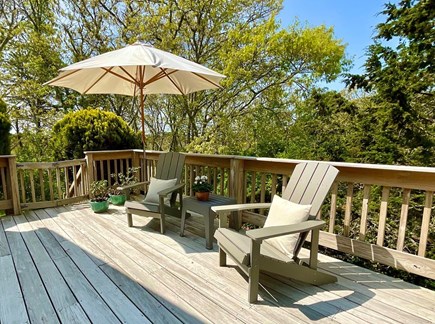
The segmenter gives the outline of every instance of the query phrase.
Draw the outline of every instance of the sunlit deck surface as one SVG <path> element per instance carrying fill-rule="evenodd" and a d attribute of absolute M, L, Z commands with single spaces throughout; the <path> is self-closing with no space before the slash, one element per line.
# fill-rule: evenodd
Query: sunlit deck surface
<path fill-rule="evenodd" d="M 53 322 L 72 323 L 110 323 L 114 322 L 137 323 L 205 323 L 287 323 L 298 322 L 383 323 L 416 323 L 435 322 L 435 291 L 425 289 L 325 256 L 320 256 L 320 269 L 338 275 L 338 282 L 320 287 L 306 285 L 283 278 L 261 274 L 260 302 L 250 305 L 247 301 L 247 280 L 233 267 L 219 268 L 217 248 L 211 251 L 205 249 L 204 231 L 201 217 L 193 216 L 187 220 L 186 237 L 179 237 L 179 219 L 168 218 L 168 232 L 164 236 L 157 231 L 159 225 L 157 220 L 134 216 L 135 227 L 127 228 L 124 207 L 112 207 L 107 213 L 95 214 L 84 204 L 25 212 L 24 216 L 2 217 L 0 229 L 0 323 L 49 323 Z"/>

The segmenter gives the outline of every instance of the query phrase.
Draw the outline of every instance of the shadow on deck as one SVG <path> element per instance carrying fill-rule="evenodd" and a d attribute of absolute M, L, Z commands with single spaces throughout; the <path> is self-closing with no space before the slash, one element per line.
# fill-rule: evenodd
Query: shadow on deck
<path fill-rule="evenodd" d="M 201 217 L 193 216 L 187 220 L 186 237 L 179 237 L 180 219 L 168 218 L 167 234 L 163 235 L 158 232 L 159 224 L 156 220 L 134 216 L 135 227 L 128 229 L 123 208 L 114 206 L 105 214 L 95 214 L 84 204 L 26 212 L 24 216 L 2 218 L 0 229 L 0 322 L 80 322 L 174 323 L 178 322 L 193 323 L 213 322 L 218 323 L 247 322 L 251 323 L 304 322 L 338 322 L 427 323 L 435 321 L 435 292 L 325 256 L 319 255 L 319 268 L 338 276 L 338 282 L 319 287 L 302 284 L 282 277 L 261 274 L 260 302 L 250 305 L 247 301 L 247 279 L 232 266 L 222 268 L 218 266 L 217 247 L 210 251 L 205 249 L 204 228 Z"/>

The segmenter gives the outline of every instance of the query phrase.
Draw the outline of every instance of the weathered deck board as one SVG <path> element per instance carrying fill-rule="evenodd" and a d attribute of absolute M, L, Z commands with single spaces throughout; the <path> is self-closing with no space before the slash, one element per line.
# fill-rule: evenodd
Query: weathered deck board
<path fill-rule="evenodd" d="M 60 244 L 48 230 L 43 231 L 43 226 L 37 221 L 33 221 L 30 223 L 35 230 L 38 236 L 58 269 L 76 297 L 85 312 L 91 321 L 95 323 L 118 323 L 120 322 L 98 293 L 85 277 L 80 270 L 65 252 Z"/>
<path fill-rule="evenodd" d="M 109 251 L 113 260 L 111 264 L 117 265 L 116 261 L 121 264 L 120 268 L 130 274 L 136 275 L 135 279 L 142 283 L 141 280 L 145 280 L 144 286 L 156 296 L 164 295 L 163 299 L 160 296 L 160 301 L 178 317 L 182 319 L 186 322 L 194 323 L 198 317 L 201 323 L 204 320 L 196 310 L 188 305 L 183 304 L 179 307 L 173 306 L 179 304 L 176 294 L 171 290 L 166 287 L 164 282 L 159 281 L 160 279 L 156 271 L 161 268 L 151 259 L 145 255 L 134 255 L 134 261 L 130 260 L 125 252 L 120 250 L 116 247 L 112 246 Z M 68 218 L 73 217 L 67 225 L 78 230 L 82 230 L 85 235 L 91 238 L 91 244 L 94 244 L 94 248 L 100 248 L 107 253 L 106 247 L 108 243 L 105 238 L 97 233 L 89 226 L 78 226 L 79 222 L 76 216 L 76 211 L 69 213 L 62 212 L 61 217 L 64 222 L 68 222 Z M 127 248 L 127 252 L 132 253 L 130 249 Z M 163 319 L 166 314 L 162 314 Z M 57 220 L 59 218 L 52 218 Z"/>
<path fill-rule="evenodd" d="M 24 300 L 19 283 L 12 257 L 10 253 L 9 247 L 3 227 L 2 222 L 0 222 L 0 291 L 2 292 L 0 298 L 0 323 L 28 323 L 29 321 Z"/>
<path fill-rule="evenodd" d="M 89 323 L 89 320 L 80 305 L 71 291 L 53 262 L 35 233 L 32 230 L 32 226 L 27 221 L 24 216 L 16 216 L 14 219 L 28 249 L 52 303 L 61 322 L 76 323 Z"/>
<path fill-rule="evenodd" d="M 172 282 L 180 286 L 174 291 L 189 303 L 201 309 L 204 316 L 214 316 L 208 320 L 233 321 L 239 317 L 246 317 L 246 322 L 264 322 L 267 318 L 262 319 L 257 316 L 249 316 L 251 312 L 242 312 L 250 308 L 244 303 L 235 301 L 227 295 L 222 293 L 215 287 L 211 287 L 207 281 L 186 270 L 186 265 L 182 257 L 172 255 L 173 258 L 167 258 L 161 246 L 151 246 L 152 241 L 144 242 L 140 240 L 136 240 L 130 235 L 118 230 L 116 226 L 106 222 L 102 225 L 99 221 L 99 217 L 90 218 L 86 213 L 79 212 L 75 214 L 74 222 L 82 222 L 82 226 L 87 222 L 95 232 L 93 236 L 100 234 L 103 240 L 99 244 L 108 244 L 103 241 L 108 240 L 113 242 L 124 250 L 133 247 L 134 254 L 131 256 L 132 260 L 139 259 L 143 259 L 148 257 L 155 261 L 158 268 L 151 271 L 156 271 L 159 277 L 164 278 L 166 282 Z M 208 303 L 202 301 L 205 297 L 212 301 Z"/>
<path fill-rule="evenodd" d="M 132 323 L 209 323 L 233 322 L 250 323 L 308 323 L 314 321 L 324 323 L 363 323 L 371 322 L 394 323 L 418 323 L 435 322 L 435 292 L 324 256 L 320 256 L 319 268 L 339 276 L 337 283 L 316 287 L 292 281 L 287 278 L 262 274 L 260 280 L 265 289 L 260 289 L 260 302 L 252 305 L 247 303 L 247 279 L 232 267 L 217 267 L 217 247 L 210 251 L 205 249 L 204 232 L 202 217 L 193 216 L 187 220 L 186 237 L 179 237 L 180 219 L 168 218 L 167 234 L 158 233 L 159 223 L 149 218 L 137 217 L 133 228 L 126 227 L 126 216 L 122 207 L 111 207 L 110 213 L 94 214 L 84 204 L 25 212 L 25 217 L 3 218 L 0 227 L 0 290 L 8 292 L 7 297 L 0 298 L 0 323 L 50 321 L 68 323 L 72 322 L 115 323 L 122 321 Z M 45 301 L 44 309 L 34 309 Z"/>
<path fill-rule="evenodd" d="M 34 322 L 55 323 L 59 323 L 55 310 L 49 299 L 47 292 L 24 242 L 18 229 L 12 217 L 2 218 L 3 227 L 5 231 L 20 284 L 25 301 L 30 321 Z"/>
<path fill-rule="evenodd" d="M 375 304 L 379 304 L 383 305 L 373 310 L 363 305 L 372 300 L 373 295 L 370 294 L 370 292 L 365 295 L 359 296 L 359 298 L 355 298 L 354 294 L 347 289 L 339 285 L 335 284 L 333 291 L 338 301 L 328 301 L 331 303 L 335 304 L 336 308 L 349 313 L 353 313 L 361 319 L 367 320 L 368 316 L 375 320 L 376 319 L 386 322 L 397 322 L 397 313 L 402 314 L 403 322 L 405 323 L 413 320 L 417 320 L 417 322 L 424 322 L 424 318 L 412 315 L 412 314 L 417 306 L 414 306 L 408 310 L 409 313 L 404 312 L 399 309 L 395 308 L 381 302 L 374 300 Z M 319 295 L 319 292 L 322 292 L 322 288 L 299 284 L 300 289 L 307 294 L 306 291 L 310 289 L 313 294 Z M 431 304 L 431 300 L 430 296 L 435 296 L 432 291 L 420 288 L 410 284 L 406 284 L 413 288 L 412 292 L 422 290 L 426 292 L 430 295 L 426 302 Z M 161 236 L 156 236 L 156 239 L 167 240 L 170 235 L 172 240 L 178 240 L 177 236 L 172 233 L 168 233 L 167 235 Z M 325 317 L 328 314 L 336 319 L 337 318 L 330 309 L 323 312 Z M 121 223 L 117 224 L 120 226 L 125 222 L 124 215 L 117 215 L 117 217 Z M 346 263 L 331 258 L 335 263 L 330 267 L 335 268 L 335 264 L 338 263 L 342 265 L 346 265 Z M 343 289 L 348 290 L 348 295 L 341 294 Z M 290 296 L 294 297 L 287 286 L 286 290 Z M 203 239 L 199 239 L 198 242 L 202 247 L 203 243 Z M 360 309 L 354 311 L 351 307 L 355 307 L 359 306 Z M 141 225 L 141 218 L 134 221 Z M 152 220 L 149 224 L 153 228 L 159 224 L 151 224 Z M 204 259 L 204 253 L 199 258 Z M 367 287 L 360 289 L 368 291 Z M 328 300 L 322 296 L 324 302 Z M 148 221 L 142 221 L 142 225 Z M 224 279 L 228 279 L 227 274 Z M 295 285 L 290 282 L 290 286 Z M 215 257 L 212 261 L 216 262 Z M 191 238 L 188 241 L 193 242 Z M 221 270 L 226 268 L 217 268 Z M 185 251 L 189 253 L 193 251 Z M 331 299 L 331 293 L 330 295 L 329 299 Z M 176 223 L 177 219 L 173 222 Z M 111 215 L 107 217 L 113 217 Z M 205 254 L 206 256 L 211 254 Z M 359 267 L 353 266 L 359 269 Z M 325 270 L 329 270 L 326 267 Z M 237 273 L 234 270 L 233 273 Z M 240 275 L 238 274 L 240 281 Z"/>

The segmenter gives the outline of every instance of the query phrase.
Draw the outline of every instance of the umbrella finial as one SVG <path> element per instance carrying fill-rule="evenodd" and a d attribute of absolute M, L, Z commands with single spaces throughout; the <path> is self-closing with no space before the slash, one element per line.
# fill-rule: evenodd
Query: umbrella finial
<path fill-rule="evenodd" d="M 138 40 L 136 42 L 132 44 L 133 46 L 137 45 L 141 46 L 154 47 L 151 43 L 146 42 Z"/>

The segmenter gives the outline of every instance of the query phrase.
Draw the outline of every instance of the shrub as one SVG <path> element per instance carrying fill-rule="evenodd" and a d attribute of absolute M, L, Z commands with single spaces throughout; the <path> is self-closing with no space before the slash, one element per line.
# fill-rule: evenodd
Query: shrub
<path fill-rule="evenodd" d="M 54 125 L 53 132 L 53 137 L 56 159 L 75 159 L 84 157 L 84 151 L 111 150 L 141 148 L 140 137 L 136 134 L 132 130 L 123 119 L 113 113 L 104 111 L 97 109 L 86 109 L 75 112 L 69 113 L 61 120 Z"/>

